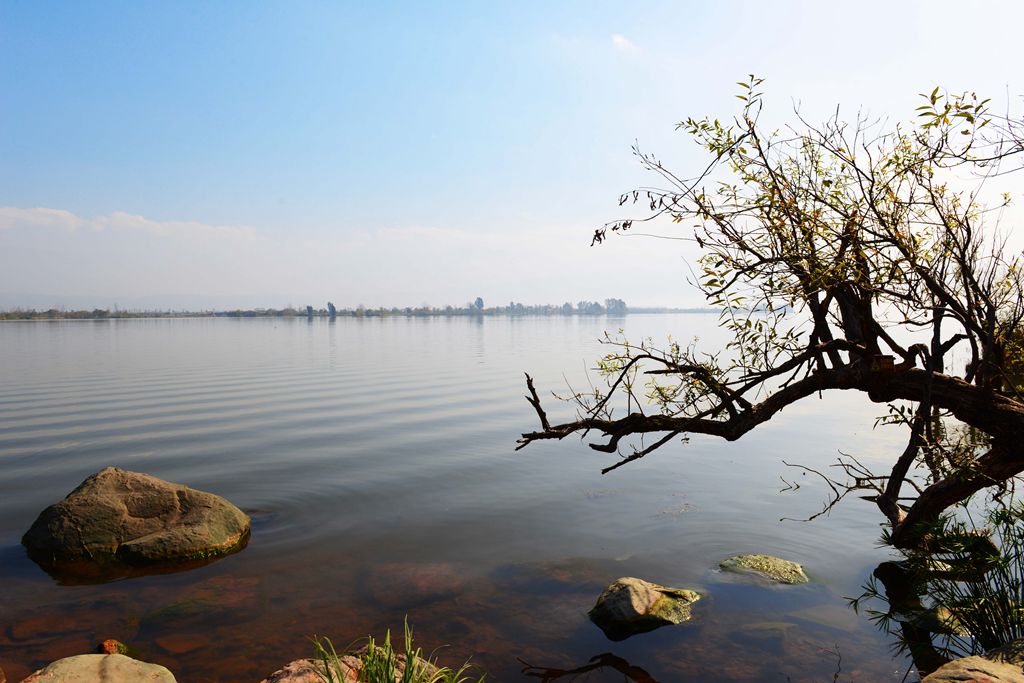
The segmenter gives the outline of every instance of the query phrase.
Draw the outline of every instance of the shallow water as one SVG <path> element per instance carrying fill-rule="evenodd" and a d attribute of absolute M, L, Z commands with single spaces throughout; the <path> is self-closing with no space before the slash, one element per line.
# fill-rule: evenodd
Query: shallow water
<path fill-rule="evenodd" d="M 795 406 L 735 444 L 701 438 L 667 448 L 606 476 L 599 473 L 615 456 L 593 452 L 574 438 L 513 450 L 519 432 L 536 429 L 536 418 L 524 397 L 523 371 L 531 372 L 542 394 L 586 381 L 584 371 L 602 351 L 596 341 L 606 329 L 625 328 L 630 337 L 697 336 L 711 347 L 722 340 L 712 315 L 630 315 L 624 318 L 407 318 L 322 320 L 218 319 L 36 322 L 0 324 L 0 665 L 13 682 L 54 658 L 90 651 L 105 637 L 128 642 L 140 658 L 169 666 L 180 681 L 258 681 L 291 659 L 312 654 L 311 635 L 327 635 L 340 647 L 369 633 L 400 630 L 406 615 L 423 645 L 449 664 L 471 657 L 495 681 L 527 681 L 524 666 L 579 668 L 594 656 L 610 652 L 659 681 L 822 681 L 901 680 L 909 663 L 891 655 L 889 640 L 845 605 L 887 553 L 876 548 L 881 516 L 871 504 L 854 499 L 812 524 L 779 520 L 817 512 L 826 492 L 781 461 L 825 467 L 843 450 L 869 463 L 885 463 L 899 448 L 899 433 L 871 429 L 879 409 L 856 395 L 834 395 Z M 59 585 L 27 558 L 18 541 L 37 515 L 92 473 L 111 464 L 221 494 L 254 515 L 253 539 L 244 551 L 198 570 L 87 586 Z M 611 643 L 585 616 L 603 587 L 623 575 L 706 592 L 692 622 Z M 802 562 L 814 580 L 808 587 L 769 587 L 714 571 L 719 559 L 741 552 L 768 552 Z M 624 675 L 604 667 L 575 680 L 622 681 Z M 780 493 L 781 477 L 803 484 L 796 492 Z M 566 408 L 549 403 L 553 419 L 570 416 Z"/>

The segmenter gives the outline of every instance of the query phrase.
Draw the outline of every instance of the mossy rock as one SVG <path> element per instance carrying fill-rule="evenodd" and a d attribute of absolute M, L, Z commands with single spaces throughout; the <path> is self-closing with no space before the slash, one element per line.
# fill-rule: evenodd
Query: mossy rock
<path fill-rule="evenodd" d="M 242 511 L 220 496 L 165 481 L 149 475 L 109 467 L 88 478 L 65 498 L 42 512 L 22 539 L 31 558 L 55 576 L 101 581 L 135 574 L 132 569 L 145 568 L 145 573 L 158 573 L 202 564 L 244 548 L 250 536 L 250 520 Z"/>
<path fill-rule="evenodd" d="M 759 554 L 747 554 L 730 557 L 720 562 L 719 566 L 724 570 L 756 574 L 775 583 L 792 585 L 808 583 L 810 579 L 800 564 L 774 556 Z"/>
<path fill-rule="evenodd" d="M 653 630 L 662 626 L 678 624 L 692 619 L 691 605 L 700 599 L 700 594 L 693 590 L 666 587 L 631 577 L 623 577 L 610 584 L 600 595 L 595 606 L 587 615 L 611 640 L 620 641 L 637 634 Z"/>

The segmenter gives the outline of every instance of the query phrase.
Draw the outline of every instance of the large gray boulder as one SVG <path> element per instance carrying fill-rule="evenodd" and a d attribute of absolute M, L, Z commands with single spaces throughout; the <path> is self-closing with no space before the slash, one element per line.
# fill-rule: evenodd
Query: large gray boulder
<path fill-rule="evenodd" d="M 699 593 L 691 590 L 665 587 L 632 577 L 623 577 L 610 584 L 600 595 L 594 608 L 590 610 L 589 617 L 611 640 L 620 641 L 638 633 L 650 631 L 662 626 L 682 623 L 691 619 L 691 604 L 700 599 Z"/>
<path fill-rule="evenodd" d="M 144 474 L 109 467 L 88 478 L 65 498 L 42 512 L 22 539 L 31 557 L 51 573 L 97 579 L 112 578 L 131 574 L 130 568 L 145 568 L 151 571 L 169 570 L 190 563 L 198 564 L 242 549 L 249 540 L 250 520 L 242 511 L 221 497 Z"/>
<path fill-rule="evenodd" d="M 60 659 L 37 671 L 25 679 L 20 683 L 176 683 L 175 678 L 169 670 L 162 666 L 143 662 L 118 654 L 86 654 Z"/>

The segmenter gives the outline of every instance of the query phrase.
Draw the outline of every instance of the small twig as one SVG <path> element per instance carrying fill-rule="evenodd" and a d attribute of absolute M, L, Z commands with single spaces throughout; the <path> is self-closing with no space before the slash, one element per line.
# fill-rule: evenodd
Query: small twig
<path fill-rule="evenodd" d="M 678 435 L 680 431 L 675 431 L 669 433 L 665 436 L 643 450 L 637 451 L 613 465 L 606 468 L 602 469 L 602 474 L 606 474 L 611 471 L 628 463 L 641 458 L 665 444 Z"/>

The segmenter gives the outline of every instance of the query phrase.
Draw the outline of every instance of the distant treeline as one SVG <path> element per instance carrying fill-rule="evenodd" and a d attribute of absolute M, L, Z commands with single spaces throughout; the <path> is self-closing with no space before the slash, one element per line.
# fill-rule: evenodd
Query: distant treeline
<path fill-rule="evenodd" d="M 196 317 L 213 316 L 214 312 L 181 312 L 146 310 L 116 310 L 112 311 L 107 309 L 75 310 L 54 309 L 40 310 L 16 308 L 8 311 L 0 311 L 0 320 L 47 320 L 70 319 L 120 319 L 143 318 L 186 317 Z"/>
<path fill-rule="evenodd" d="M 338 309 L 329 301 L 326 308 L 305 307 L 301 309 L 290 307 L 279 309 L 266 308 L 213 311 L 131 310 L 117 310 L 99 309 L 71 311 L 53 308 L 47 310 L 19 309 L 0 311 L 0 320 L 120 319 L 145 318 L 217 317 L 245 318 L 268 317 L 306 317 L 329 318 L 333 317 L 442 316 L 485 316 L 508 315 L 559 316 L 590 315 L 623 315 L 628 312 L 641 313 L 717 312 L 717 309 L 698 308 L 690 309 L 646 307 L 640 308 L 628 308 L 623 300 L 614 298 L 606 299 L 603 304 L 596 301 L 581 301 L 574 303 L 531 305 L 513 302 L 503 306 L 486 306 L 480 297 L 464 306 L 367 308 L 361 305 L 353 309 Z"/>
<path fill-rule="evenodd" d="M 361 305 L 353 309 L 335 309 L 332 303 L 328 302 L 326 309 L 314 309 L 310 307 L 298 314 L 314 317 L 346 316 L 351 317 L 415 316 L 480 316 L 503 315 L 601 315 L 606 314 L 621 315 L 627 313 L 627 306 L 622 299 L 606 299 L 603 305 L 595 301 L 580 301 L 575 304 L 568 302 L 561 305 L 551 304 L 532 305 L 514 302 L 507 305 L 486 307 L 481 297 L 477 297 L 475 301 L 461 306 L 448 305 L 443 307 L 422 306 L 418 307 L 387 307 L 369 308 Z M 224 312 L 217 315 L 244 315 L 248 312 Z M 286 310 L 282 315 L 290 315 Z"/>

